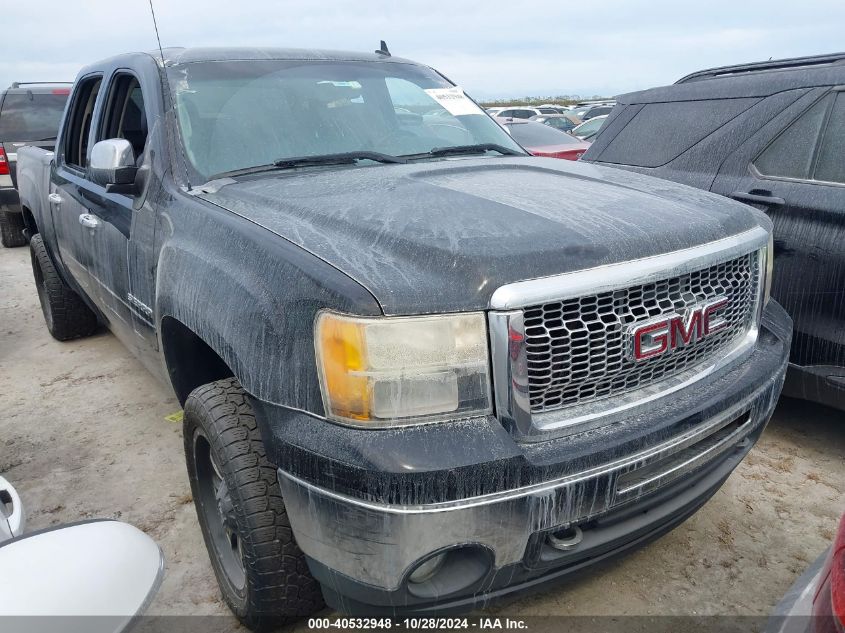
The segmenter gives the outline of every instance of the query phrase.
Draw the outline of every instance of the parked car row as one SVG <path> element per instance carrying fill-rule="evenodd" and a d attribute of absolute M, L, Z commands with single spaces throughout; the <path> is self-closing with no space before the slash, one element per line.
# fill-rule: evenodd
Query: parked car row
<path fill-rule="evenodd" d="M 511 106 L 486 108 L 486 110 L 491 116 L 509 118 L 529 119 L 545 115 L 558 115 L 567 114 L 575 117 L 580 121 L 586 121 L 596 116 L 609 114 L 616 102 L 617 101 L 601 101 L 585 102 L 569 106 L 564 106 L 553 104 L 546 104 L 535 107 L 527 106 Z"/>
<path fill-rule="evenodd" d="M 502 119 L 506 121 L 523 120 L 530 120 L 569 133 L 583 141 L 589 141 L 595 137 L 608 115 L 615 105 L 615 100 L 606 102 L 593 102 L 578 104 L 571 106 L 560 106 L 551 104 L 535 107 L 499 107 L 489 108 L 485 111 L 498 120 Z M 571 158 L 572 153 L 554 157 Z"/>

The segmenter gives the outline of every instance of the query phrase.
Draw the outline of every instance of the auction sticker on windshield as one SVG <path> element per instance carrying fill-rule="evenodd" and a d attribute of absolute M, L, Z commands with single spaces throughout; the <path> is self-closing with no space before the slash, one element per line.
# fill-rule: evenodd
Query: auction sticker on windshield
<path fill-rule="evenodd" d="M 425 92 L 436 101 L 453 116 L 457 116 L 475 114 L 484 114 L 483 110 L 467 97 L 463 90 L 459 87 L 452 88 L 432 89 L 426 89 Z"/>

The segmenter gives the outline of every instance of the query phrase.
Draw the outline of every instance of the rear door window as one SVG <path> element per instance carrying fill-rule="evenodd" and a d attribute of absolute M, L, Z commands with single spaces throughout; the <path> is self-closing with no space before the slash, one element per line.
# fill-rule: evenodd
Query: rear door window
<path fill-rule="evenodd" d="M 603 162 L 645 167 L 659 167 L 671 161 L 759 101 L 757 98 L 740 98 L 736 99 L 704 100 L 683 102 L 647 103 L 610 142 L 597 159 Z"/>
<path fill-rule="evenodd" d="M 48 93 L 38 93 L 31 91 L 7 94 L 2 101 L 2 109 L 0 109 L 0 141 L 35 141 L 50 140 L 56 137 L 66 101 L 70 91 L 66 89 L 56 89 Z"/>
<path fill-rule="evenodd" d="M 815 149 L 833 95 L 829 94 L 818 101 L 801 115 L 769 144 L 752 164 L 761 175 L 779 178 L 810 179 Z"/>
<path fill-rule="evenodd" d="M 101 83 L 101 77 L 90 77 L 79 82 L 75 90 L 67 127 L 67 132 L 63 134 L 64 139 L 63 148 L 64 162 L 68 165 L 79 168 L 84 168 L 87 164 L 87 153 L 94 108 Z"/>
<path fill-rule="evenodd" d="M 831 110 L 818 153 L 814 175 L 815 180 L 828 182 L 845 183 L 845 92 L 836 92 L 835 101 Z"/>

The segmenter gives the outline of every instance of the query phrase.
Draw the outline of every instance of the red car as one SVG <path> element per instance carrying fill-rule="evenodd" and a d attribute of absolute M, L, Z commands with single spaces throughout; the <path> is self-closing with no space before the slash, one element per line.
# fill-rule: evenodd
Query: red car
<path fill-rule="evenodd" d="M 581 140 L 571 135 L 538 122 L 515 119 L 506 119 L 499 121 L 515 140 L 533 155 L 571 160 L 578 160 L 590 146 L 589 142 Z"/>
<path fill-rule="evenodd" d="M 839 521 L 839 528 L 831 548 L 816 560 L 793 585 L 775 609 L 763 633 L 845 633 L 845 514 Z"/>

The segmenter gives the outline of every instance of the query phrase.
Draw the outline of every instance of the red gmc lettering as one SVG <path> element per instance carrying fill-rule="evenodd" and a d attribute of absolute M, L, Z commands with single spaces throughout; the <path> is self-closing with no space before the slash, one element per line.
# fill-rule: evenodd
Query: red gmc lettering
<path fill-rule="evenodd" d="M 665 320 L 636 329 L 634 333 L 634 356 L 635 360 L 644 360 L 662 354 L 667 351 L 668 347 L 669 339 L 667 332 L 667 321 Z M 643 337 L 650 334 L 654 344 L 645 349 L 643 347 Z M 663 333 L 655 333 L 663 330 Z"/>
<path fill-rule="evenodd" d="M 728 326 L 728 321 L 717 314 L 730 303 L 727 297 L 720 297 L 714 300 L 693 308 L 687 312 L 686 316 L 670 315 L 658 320 L 644 323 L 632 330 L 633 342 L 632 356 L 635 361 L 640 361 L 655 357 L 679 348 L 687 346 L 722 330 Z"/>
<path fill-rule="evenodd" d="M 685 325 L 683 317 L 676 317 L 671 320 L 671 345 L 673 349 L 684 346 L 696 341 L 701 338 L 704 330 L 702 323 L 702 311 L 697 310 L 688 314 L 688 321 Z"/>
<path fill-rule="evenodd" d="M 709 303 L 705 306 L 703 311 L 704 317 L 704 335 L 706 336 L 718 332 L 725 328 L 728 324 L 727 320 L 721 317 L 713 318 L 714 314 L 726 306 L 729 302 L 727 298 L 721 298 Z"/>

